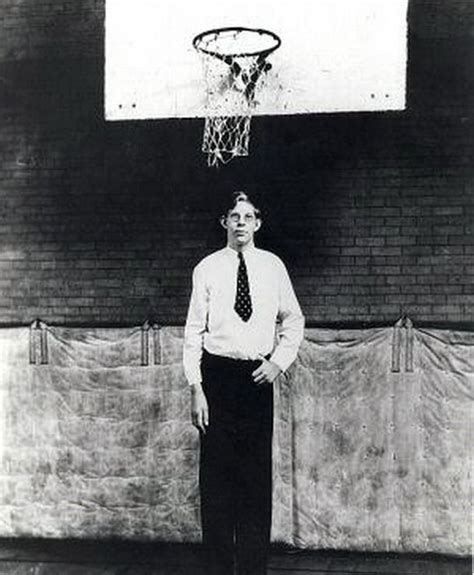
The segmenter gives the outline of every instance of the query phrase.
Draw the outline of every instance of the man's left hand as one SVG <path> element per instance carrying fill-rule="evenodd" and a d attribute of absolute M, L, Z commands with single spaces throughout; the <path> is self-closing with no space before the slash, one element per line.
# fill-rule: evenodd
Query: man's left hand
<path fill-rule="evenodd" d="M 280 375 L 282 371 L 279 366 L 275 363 L 266 359 L 262 356 L 258 356 L 262 363 L 252 374 L 254 381 L 257 385 L 263 385 L 261 384 L 271 383 Z"/>

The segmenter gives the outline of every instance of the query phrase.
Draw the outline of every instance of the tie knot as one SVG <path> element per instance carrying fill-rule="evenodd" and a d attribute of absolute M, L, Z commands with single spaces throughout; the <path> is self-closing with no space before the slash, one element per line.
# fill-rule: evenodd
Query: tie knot
<path fill-rule="evenodd" d="M 244 261 L 244 256 L 242 252 L 238 252 L 238 258 L 240 262 L 244 262 L 245 260 Z"/>

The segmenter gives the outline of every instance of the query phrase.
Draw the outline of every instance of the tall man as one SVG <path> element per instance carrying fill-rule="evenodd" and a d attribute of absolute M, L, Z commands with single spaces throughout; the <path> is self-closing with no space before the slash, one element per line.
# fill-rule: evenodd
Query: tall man
<path fill-rule="evenodd" d="M 273 413 L 273 381 L 294 362 L 303 334 L 304 320 L 285 266 L 275 254 L 254 247 L 254 235 L 262 225 L 260 212 L 245 193 L 237 191 L 226 213 L 221 216 L 221 223 L 227 232 L 227 246 L 203 259 L 194 269 L 192 294 L 186 323 L 183 360 L 185 373 L 191 388 L 193 424 L 199 429 L 201 442 L 200 473 L 201 510 L 203 541 L 209 552 L 209 568 L 211 575 L 233 575 L 236 562 L 238 575 L 264 575 L 270 538 L 272 486 L 271 474 L 272 466 L 271 452 Z"/>

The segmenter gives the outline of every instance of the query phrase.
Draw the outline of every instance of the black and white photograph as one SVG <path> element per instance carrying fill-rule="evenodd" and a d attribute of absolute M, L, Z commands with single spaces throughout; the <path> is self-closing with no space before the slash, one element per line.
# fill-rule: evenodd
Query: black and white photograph
<path fill-rule="evenodd" d="M 0 0 L 0 575 L 469 575 L 473 573 L 474 285 L 474 190 L 472 113 L 474 106 L 474 2 L 463 0 Z"/>

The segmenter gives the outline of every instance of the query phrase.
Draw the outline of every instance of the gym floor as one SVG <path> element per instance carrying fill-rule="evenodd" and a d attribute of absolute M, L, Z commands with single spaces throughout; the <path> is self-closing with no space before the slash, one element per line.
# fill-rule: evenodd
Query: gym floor
<path fill-rule="evenodd" d="M 73 541 L 2 539 L 0 543 L 0 575 L 202 575 L 206 573 L 200 546 L 123 542 Z M 374 554 L 334 551 L 308 552 L 273 548 L 267 575 L 444 575 L 471 575 L 471 559 L 435 555 L 403 555 L 379 553 Z"/>

